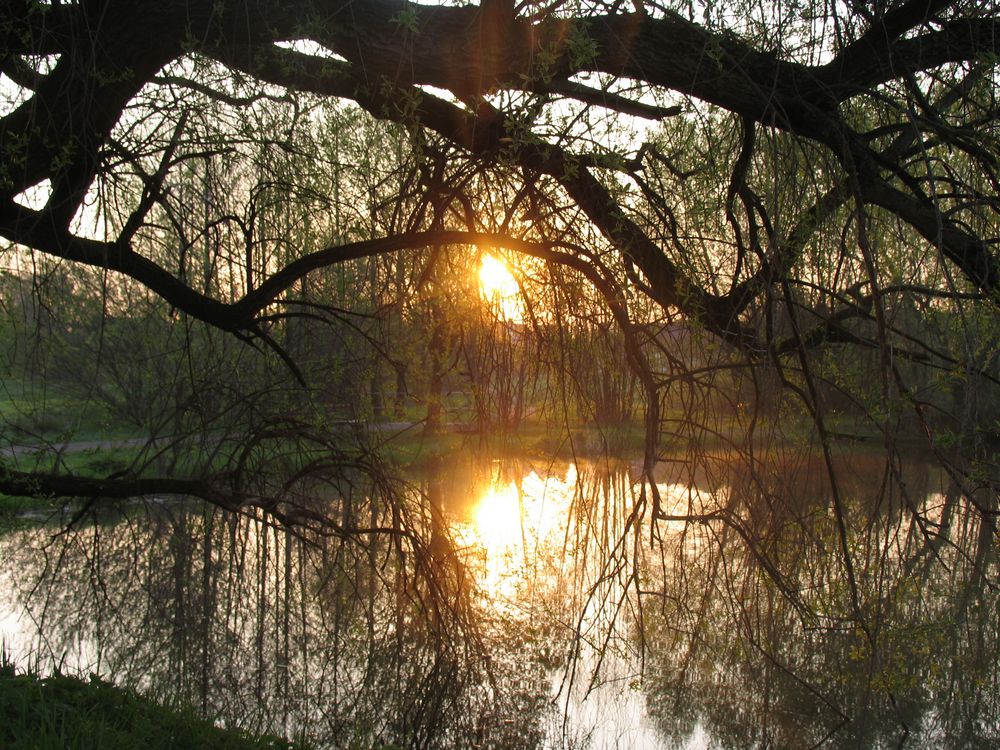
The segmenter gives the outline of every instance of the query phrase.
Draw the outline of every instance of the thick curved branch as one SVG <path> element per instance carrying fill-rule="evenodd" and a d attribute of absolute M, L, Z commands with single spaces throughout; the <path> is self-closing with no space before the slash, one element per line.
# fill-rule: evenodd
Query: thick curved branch
<path fill-rule="evenodd" d="M 229 306 L 193 290 L 171 273 L 147 258 L 137 253 L 126 243 L 104 242 L 78 237 L 59 224 L 56 217 L 47 212 L 34 211 L 11 203 L 0 207 L 0 235 L 15 243 L 67 260 L 121 273 L 138 281 L 176 308 L 226 330 L 234 330 L 243 327 L 243 321 L 236 320 L 228 310 Z"/>
<path fill-rule="evenodd" d="M 204 480 L 163 477 L 150 477 L 146 478 L 130 477 L 107 479 L 69 475 L 17 471 L 0 466 L 0 492 L 8 495 L 22 497 L 49 497 L 72 498 L 98 497 L 112 499 L 121 499 L 157 495 L 181 495 L 199 498 L 223 507 L 236 508 L 239 504 L 231 500 L 231 496 L 213 488 L 210 482 Z"/>
<path fill-rule="evenodd" d="M 933 205 L 918 199 L 878 179 L 865 179 L 860 184 L 861 194 L 865 200 L 894 214 L 914 228 L 933 246 L 939 248 L 942 253 L 958 267 L 973 285 L 995 300 L 1000 286 L 1000 265 L 983 240 L 962 230 Z"/>
<path fill-rule="evenodd" d="M 0 8 L 0 48 L 10 55 L 56 55 L 67 50 L 73 38 L 73 29 L 80 21 L 81 12 L 78 6 L 44 3 L 33 0 L 8 0 Z"/>
<path fill-rule="evenodd" d="M 677 15 L 613 14 L 574 19 L 549 17 L 535 23 L 515 18 L 489 19 L 484 8 L 426 6 L 398 0 L 362 0 L 344 9 L 325 9 L 306 32 L 350 62 L 321 59 L 277 47 L 274 42 L 294 35 L 293 13 L 266 2 L 251 9 L 192 1 L 185 19 L 169 4 L 150 16 L 129 4 L 90 40 L 87 25 L 73 26 L 75 41 L 29 103 L 0 120 L 0 141 L 25 149 L 16 180 L 6 186 L 9 194 L 51 175 L 55 197 L 46 213 L 29 212 L 10 202 L 0 210 L 0 230 L 8 239 L 72 260 L 117 270 L 138 279 L 178 308 L 228 330 L 242 329 L 294 279 L 311 269 L 355 257 L 421 245 L 415 234 L 334 248 L 297 261 L 243 299 L 229 306 L 201 295 L 122 243 L 99 243 L 73 237 L 64 228 L 97 169 L 97 152 L 131 96 L 166 62 L 179 56 L 192 28 L 201 29 L 206 52 L 236 69 L 294 90 L 350 98 L 377 117 L 434 130 L 476 157 L 494 157 L 509 145 L 519 161 L 556 179 L 611 242 L 646 275 L 658 302 L 698 317 L 722 336 L 741 338 L 736 316 L 747 300 L 715 297 L 690 280 L 620 207 L 617 201 L 577 156 L 540 142 L 517 143 L 518 133 L 506 130 L 501 113 L 484 103 L 473 112 L 416 89 L 412 84 L 430 84 L 448 89 L 466 102 L 503 87 L 530 91 L 547 79 L 566 96 L 593 96 L 566 79 L 579 72 L 606 72 L 692 95 L 742 115 L 823 142 L 842 158 L 859 139 L 840 117 L 837 104 L 854 90 L 895 75 L 893 65 L 919 52 L 923 61 L 965 59 L 996 47 L 994 19 L 953 20 L 933 31 L 908 39 L 905 32 L 938 6 L 907 2 L 862 42 L 880 60 L 862 70 L 854 59 L 840 58 L 822 69 L 801 65 L 758 50 L 737 37 L 711 31 Z M 992 292 L 1000 278 L 994 260 L 982 243 L 942 217 L 934 205 L 887 185 L 879 167 L 857 176 L 865 199 L 898 215 L 944 251 L 979 288 Z M 101 77 L 110 66 L 125 72 Z M 873 42 L 878 33 L 886 37 L 886 46 Z M 56 159 L 58 148 L 73 152 Z"/>
<path fill-rule="evenodd" d="M 137 253 L 124 243 L 102 242 L 77 237 L 51 224 L 45 213 L 17 207 L 17 211 L 0 212 L 0 234 L 13 241 L 65 259 L 122 273 L 140 282 L 176 308 L 200 320 L 227 331 L 254 330 L 256 316 L 304 276 L 313 271 L 355 259 L 403 250 L 457 244 L 502 247 L 548 259 L 551 243 L 532 242 L 501 234 L 452 230 L 443 230 L 408 233 L 332 246 L 296 259 L 269 276 L 257 287 L 233 303 L 224 303 L 194 290 L 151 260 Z"/>
<path fill-rule="evenodd" d="M 366 87 L 356 80 L 349 65 L 305 56 L 276 48 L 257 60 L 246 71 L 283 85 L 296 84 L 316 93 L 349 92 L 358 103 L 375 116 L 407 124 L 415 117 L 419 124 L 436 132 L 478 157 L 492 156 L 509 143 L 524 168 L 545 173 L 562 185 L 600 231 L 643 271 L 655 293 L 655 300 L 665 307 L 676 307 L 699 319 L 722 336 L 736 341 L 743 335 L 734 318 L 734 310 L 726 300 L 712 296 L 691 281 L 623 211 L 609 191 L 592 175 L 575 155 L 568 155 L 558 147 L 540 143 L 515 143 L 518 134 L 505 129 L 501 113 L 484 102 L 476 115 L 429 93 L 412 89 L 408 91 L 387 85 Z"/>
<path fill-rule="evenodd" d="M 860 40 L 832 61 L 816 71 L 816 79 L 840 101 L 869 91 L 874 87 L 897 79 L 905 72 L 913 73 L 953 63 L 995 59 L 1000 47 L 1000 21 L 993 18 L 976 18 L 950 21 L 937 29 L 914 37 L 898 39 L 891 42 L 861 44 Z"/>

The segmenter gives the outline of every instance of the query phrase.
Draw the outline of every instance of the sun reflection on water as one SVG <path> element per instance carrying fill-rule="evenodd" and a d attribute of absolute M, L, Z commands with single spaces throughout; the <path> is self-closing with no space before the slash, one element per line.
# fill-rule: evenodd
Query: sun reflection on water
<path fill-rule="evenodd" d="M 515 483 L 511 482 L 505 486 L 491 486 L 479 503 L 475 511 L 474 524 L 476 535 L 480 544 L 490 550 L 498 551 L 523 541 L 525 533 L 522 503 Z"/>
<path fill-rule="evenodd" d="M 554 474 L 543 478 L 533 471 L 519 475 L 517 480 L 505 481 L 495 474 L 484 489 L 475 505 L 468 509 L 465 519 L 458 522 L 454 529 L 459 546 L 466 550 L 471 570 L 477 575 L 480 587 L 491 596 L 512 599 L 523 595 L 526 589 L 533 589 L 540 577 L 549 577 L 562 568 L 562 556 L 555 553 L 563 549 L 571 514 L 577 479 L 576 467 L 569 464 L 563 477 Z"/>

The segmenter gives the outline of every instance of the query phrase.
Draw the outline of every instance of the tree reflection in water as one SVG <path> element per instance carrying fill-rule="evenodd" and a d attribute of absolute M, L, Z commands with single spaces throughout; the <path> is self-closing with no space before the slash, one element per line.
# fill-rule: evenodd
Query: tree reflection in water
<path fill-rule="evenodd" d="M 9 648 L 22 656 L 33 649 L 33 661 L 112 676 L 117 683 L 140 688 L 169 703 L 180 701 L 201 707 L 205 715 L 255 731 L 273 730 L 329 747 L 449 747 L 472 742 L 489 747 L 537 746 L 545 697 L 541 668 L 514 647 L 522 643 L 515 633 L 493 633 L 489 651 L 482 646 L 485 623 L 471 621 L 460 568 L 443 557 L 432 561 L 436 568 L 433 582 L 414 557 L 433 554 L 402 535 L 360 533 L 350 538 L 302 539 L 257 519 L 167 503 L 127 507 L 65 533 L 48 528 L 7 534 L 1 551 L 8 573 L 3 586 L 23 612 L 19 636 L 7 635 Z M 385 523 L 382 510 L 365 502 L 342 502 L 335 512 L 370 515 L 373 528 Z M 415 517 L 407 532 L 430 535 Z"/>
<path fill-rule="evenodd" d="M 646 598 L 644 635 L 649 648 L 646 688 L 650 709 L 669 745 L 680 745 L 697 730 L 711 736 L 720 747 L 995 747 L 1000 735 L 997 681 L 998 645 L 995 590 L 984 575 L 985 552 L 967 554 L 979 537 L 981 516 L 974 508 L 936 490 L 946 483 L 917 462 L 904 467 L 909 487 L 886 488 L 875 456 L 849 455 L 837 472 L 850 517 L 859 522 L 848 530 L 857 593 L 846 578 L 823 468 L 809 459 L 777 467 L 772 477 L 731 477 L 724 502 L 738 520 L 726 525 L 715 521 L 663 536 L 662 596 Z M 714 508 L 719 492 L 700 487 Z M 940 524 L 932 529 L 913 520 L 930 518 Z M 885 500 L 876 508 L 869 500 L 876 494 Z"/>
<path fill-rule="evenodd" d="M 534 465 L 525 461 L 454 460 L 426 468 L 409 489 L 409 536 L 370 532 L 390 525 L 399 508 L 383 507 L 358 487 L 331 505 L 349 528 L 369 527 L 346 538 L 300 538 L 255 519 L 168 503 L 124 508 L 62 534 L 51 528 L 10 533 L 2 540 L 6 593 L 22 616 L 19 632 L 4 635 L 15 653 L 104 674 L 170 701 L 185 701 L 226 722 L 307 737 L 321 746 L 344 747 L 394 743 L 408 747 L 656 746 L 771 747 L 939 746 L 991 746 L 1000 738 L 996 601 L 987 569 L 991 552 L 977 548 L 980 515 L 966 507 L 941 478 L 916 462 L 905 467 L 907 487 L 885 487 L 875 458 L 847 453 L 838 468 L 839 490 L 857 524 L 848 530 L 854 585 L 847 578 L 823 469 L 812 456 L 772 457 L 770 472 L 741 475 L 726 455 L 705 456 L 697 466 L 662 463 L 656 480 L 664 513 L 687 519 L 652 523 L 641 514 L 643 489 L 625 464 Z"/>

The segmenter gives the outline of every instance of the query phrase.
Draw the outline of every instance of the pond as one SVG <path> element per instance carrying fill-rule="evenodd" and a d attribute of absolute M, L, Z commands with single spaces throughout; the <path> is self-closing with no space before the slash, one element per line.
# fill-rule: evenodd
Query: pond
<path fill-rule="evenodd" d="M 0 619 L 5 654 L 24 666 L 99 674 L 168 702 L 189 702 L 220 723 L 305 738 L 318 747 L 668 748 L 993 746 L 1000 740 L 999 627 L 992 573 L 992 537 L 943 476 L 916 459 L 888 470 L 880 457 L 849 451 L 839 456 L 835 482 L 818 456 L 800 451 L 766 457 L 752 473 L 728 454 L 660 464 L 655 478 L 662 518 L 652 522 L 652 489 L 639 481 L 639 467 L 619 460 L 553 462 L 467 453 L 434 462 L 391 491 L 406 501 L 388 506 L 361 480 L 325 503 L 342 533 L 302 537 L 268 524 L 258 512 L 240 516 L 169 500 L 127 504 L 4 534 L 1 540 Z"/>

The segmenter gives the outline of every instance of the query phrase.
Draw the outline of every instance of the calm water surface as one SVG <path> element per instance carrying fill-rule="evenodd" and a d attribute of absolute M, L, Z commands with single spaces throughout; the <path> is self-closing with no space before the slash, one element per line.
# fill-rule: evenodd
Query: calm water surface
<path fill-rule="evenodd" d="M 886 472 L 876 457 L 846 455 L 838 491 L 849 512 L 850 575 L 831 505 L 829 483 L 814 456 L 775 459 L 771 471 L 744 475 L 723 455 L 693 469 L 665 463 L 656 478 L 662 511 L 700 519 L 650 521 L 651 491 L 639 483 L 637 467 L 621 462 L 543 462 L 464 455 L 432 464 L 411 479 L 403 506 L 386 508 L 361 486 L 346 488 L 327 508 L 351 534 L 303 540 L 263 522 L 167 501 L 128 505 L 82 521 L 70 532 L 58 525 L 7 532 L 0 540 L 0 625 L 6 652 L 22 664 L 104 675 L 167 700 L 190 702 L 220 722 L 306 737 L 321 747 L 502 747 L 603 748 L 993 746 L 1000 738 L 997 613 L 991 582 L 992 557 L 979 554 L 975 517 L 948 493 L 944 480 L 915 461 L 906 466 L 907 485 L 886 493 Z M 949 529 L 947 543 L 937 543 L 913 510 Z"/>

